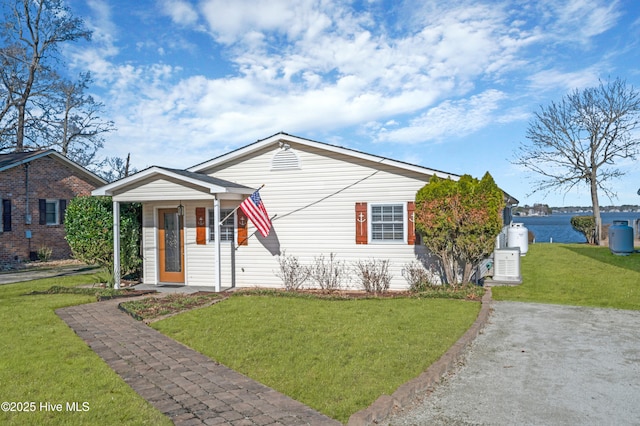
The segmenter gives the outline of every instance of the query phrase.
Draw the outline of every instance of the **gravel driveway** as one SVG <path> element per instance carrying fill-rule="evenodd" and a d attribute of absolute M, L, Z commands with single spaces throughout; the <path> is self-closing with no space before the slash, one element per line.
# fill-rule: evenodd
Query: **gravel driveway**
<path fill-rule="evenodd" d="M 388 424 L 395 425 L 640 425 L 640 311 L 631 311 L 511 302 L 493 302 L 494 311 L 483 332 L 470 347 L 464 365 L 424 400 L 392 417 Z"/>

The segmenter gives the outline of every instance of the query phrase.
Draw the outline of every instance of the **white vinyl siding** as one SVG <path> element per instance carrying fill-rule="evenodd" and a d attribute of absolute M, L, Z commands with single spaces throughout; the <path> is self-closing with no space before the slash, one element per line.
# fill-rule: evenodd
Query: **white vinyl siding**
<path fill-rule="evenodd" d="M 326 151 L 322 149 L 291 143 L 291 149 L 303 166 L 297 169 L 273 170 L 273 157 L 282 150 L 275 143 L 245 157 L 202 171 L 212 176 L 256 188 L 266 185 L 259 191 L 270 217 L 275 216 L 269 237 L 263 238 L 250 221 L 248 227 L 248 245 L 238 247 L 236 242 L 221 243 L 222 288 L 236 287 L 282 287 L 282 282 L 276 275 L 279 269 L 278 256 L 284 252 L 297 257 L 302 265 L 311 265 L 316 257 L 333 253 L 349 267 L 359 260 L 375 258 L 389 261 L 392 278 L 391 289 L 396 290 L 406 289 L 408 285 L 402 275 L 402 267 L 417 257 L 426 258 L 425 246 L 406 244 L 407 207 L 406 203 L 415 199 L 416 192 L 430 179 L 426 174 L 404 170 L 394 166 Z M 145 197 L 143 234 L 145 283 L 157 283 L 156 258 L 157 208 L 175 208 L 179 202 L 158 200 L 181 200 L 185 208 L 185 281 L 188 286 L 214 286 L 216 269 L 215 244 L 196 244 L 195 208 L 205 208 L 210 216 L 213 205 L 213 195 L 200 192 L 161 179 L 141 185 L 154 194 L 137 191 L 136 197 Z M 366 202 L 369 210 L 374 206 L 402 206 L 402 231 L 392 224 L 393 243 L 374 241 L 369 229 L 369 244 L 355 244 L 355 223 L 354 206 L 356 202 Z M 237 207 L 243 197 L 233 200 L 221 200 L 222 211 Z M 350 273 L 351 281 L 344 283 L 359 289 L 354 274 Z M 310 279 L 304 286 L 312 286 Z"/>
<path fill-rule="evenodd" d="M 291 144 L 304 167 L 295 171 L 271 170 L 272 158 L 279 149 L 275 142 L 272 147 L 266 147 L 241 160 L 237 160 L 203 172 L 221 179 L 239 182 L 244 185 L 257 188 L 265 184 L 260 193 L 266 209 L 270 216 L 275 216 L 271 233 L 267 238 L 262 238 L 250 222 L 248 229 L 248 245 L 239 247 L 236 251 L 236 282 L 238 287 L 282 287 L 282 281 L 275 275 L 279 269 L 277 256 L 284 251 L 299 258 L 300 262 L 305 265 L 312 264 L 316 256 L 335 253 L 338 259 L 350 265 L 359 259 L 376 258 L 389 260 L 392 277 L 391 289 L 406 289 L 407 283 L 401 273 L 402 267 L 418 256 L 426 256 L 425 247 L 400 243 L 355 245 L 354 202 L 366 202 L 370 205 L 395 204 L 403 204 L 404 225 L 406 222 L 406 202 L 414 200 L 416 192 L 425 184 L 429 177 L 423 174 L 400 170 L 394 167 L 329 152 L 315 148 Z M 402 241 L 406 241 L 406 229 Z M 357 287 L 355 280 L 350 286 Z"/>
<path fill-rule="evenodd" d="M 180 183 L 163 178 L 154 178 L 135 187 L 128 190 L 124 193 L 120 193 L 113 196 L 113 201 L 130 202 L 139 202 L 163 200 L 182 200 L 180 201 L 193 200 L 210 199 L 212 205 L 213 195 L 196 188 L 191 188 Z M 179 204 L 176 202 L 173 208 Z"/>

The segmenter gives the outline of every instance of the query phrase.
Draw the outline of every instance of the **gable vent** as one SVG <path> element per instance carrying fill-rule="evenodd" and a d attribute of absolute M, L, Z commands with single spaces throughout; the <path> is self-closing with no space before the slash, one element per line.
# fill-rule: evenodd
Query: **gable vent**
<path fill-rule="evenodd" d="M 297 155 L 290 149 L 281 149 L 273 156 L 271 164 L 271 170 L 295 170 L 300 168 L 299 160 Z"/>

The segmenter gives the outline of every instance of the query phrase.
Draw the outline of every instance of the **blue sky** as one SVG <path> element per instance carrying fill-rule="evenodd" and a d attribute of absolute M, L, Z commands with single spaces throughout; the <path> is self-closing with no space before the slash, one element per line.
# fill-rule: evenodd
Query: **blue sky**
<path fill-rule="evenodd" d="M 65 46 L 62 52 L 72 73 L 90 70 L 95 80 L 91 92 L 107 106 L 106 116 L 114 121 L 119 131 L 108 135 L 102 155 L 131 156 L 132 164 L 139 169 L 154 165 L 184 168 L 281 131 L 454 173 L 480 177 L 488 170 L 503 189 L 518 198 L 522 205 L 541 202 L 556 206 L 591 204 L 587 187 L 569 193 L 531 194 L 533 177 L 510 162 L 524 136 L 533 112 L 573 90 L 597 85 L 599 79 L 620 77 L 640 90 L 640 4 L 634 0 L 507 0 L 503 1 L 375 0 L 343 1 L 317 0 L 67 0 L 71 10 L 93 30 L 93 41 Z M 628 176 L 612 183 L 618 197 L 612 204 L 640 204 L 640 164 L 629 161 L 621 164 Z M 602 205 L 612 203 L 602 194 Z"/>

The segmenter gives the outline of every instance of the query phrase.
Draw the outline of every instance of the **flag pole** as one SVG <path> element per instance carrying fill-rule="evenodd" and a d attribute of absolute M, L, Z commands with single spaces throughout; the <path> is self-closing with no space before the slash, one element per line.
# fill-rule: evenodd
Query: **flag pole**
<path fill-rule="evenodd" d="M 221 226 L 224 222 L 226 220 L 236 212 L 240 207 L 240 205 L 239 205 L 235 208 L 226 216 L 219 222 L 219 226 Z M 265 185 L 266 184 L 263 184 L 253 193 L 257 192 L 262 189 Z"/>

